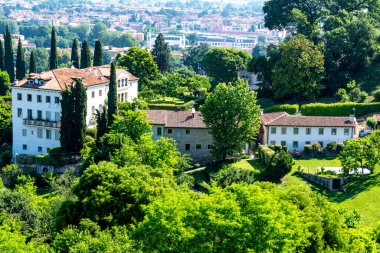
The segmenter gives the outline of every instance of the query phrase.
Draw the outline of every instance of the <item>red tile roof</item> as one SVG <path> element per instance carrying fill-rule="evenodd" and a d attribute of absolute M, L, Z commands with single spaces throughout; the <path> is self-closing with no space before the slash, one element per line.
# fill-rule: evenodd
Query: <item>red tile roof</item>
<path fill-rule="evenodd" d="M 181 111 L 159 110 L 140 110 L 147 114 L 147 118 L 149 122 L 153 125 L 162 125 L 168 128 L 192 128 L 207 129 L 207 126 L 203 123 L 203 118 L 200 112 L 196 111 L 193 119 L 191 111 Z"/>
<path fill-rule="evenodd" d="M 355 127 L 357 123 L 354 121 L 350 121 L 349 117 L 330 117 L 312 116 L 290 115 L 284 112 L 280 113 L 276 112 L 277 113 L 272 113 L 264 114 L 260 116 L 262 124 L 269 126 L 296 126 L 303 127 L 301 126 L 308 127 Z"/>

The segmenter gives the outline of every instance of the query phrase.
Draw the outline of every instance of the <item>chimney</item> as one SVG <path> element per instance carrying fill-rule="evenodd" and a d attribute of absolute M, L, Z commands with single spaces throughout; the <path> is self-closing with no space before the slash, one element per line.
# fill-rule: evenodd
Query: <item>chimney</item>
<path fill-rule="evenodd" d="M 349 118 L 349 122 L 352 123 L 356 122 L 356 119 L 354 115 L 350 115 Z"/>
<path fill-rule="evenodd" d="M 192 118 L 195 118 L 195 112 L 196 112 L 195 108 L 192 108 Z"/>
<path fill-rule="evenodd" d="M 259 115 L 263 115 L 264 114 L 264 110 L 262 109 L 261 108 Z"/>

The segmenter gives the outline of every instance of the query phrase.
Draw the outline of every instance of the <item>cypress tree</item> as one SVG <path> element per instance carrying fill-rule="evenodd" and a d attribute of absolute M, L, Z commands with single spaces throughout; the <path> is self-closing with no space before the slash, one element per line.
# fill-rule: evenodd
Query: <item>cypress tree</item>
<path fill-rule="evenodd" d="M 67 88 L 61 92 L 62 99 L 61 100 L 61 117 L 60 138 L 60 142 L 62 150 L 65 153 L 70 153 L 73 146 L 72 141 L 72 136 L 71 138 L 73 127 L 72 129 L 73 114 L 74 106 L 72 92 L 71 88 Z"/>
<path fill-rule="evenodd" d="M 91 66 L 91 62 L 90 51 L 89 45 L 87 41 L 88 40 L 84 40 L 82 44 L 81 55 L 80 64 L 81 62 L 80 67 L 82 69 L 87 68 Z"/>
<path fill-rule="evenodd" d="M 107 104 L 105 104 L 103 108 L 100 110 L 96 110 L 96 116 L 95 114 L 97 126 L 96 139 L 96 143 L 98 144 L 101 137 L 103 137 L 107 132 Z"/>
<path fill-rule="evenodd" d="M 71 63 L 75 68 L 79 68 L 79 62 L 78 47 L 78 43 L 77 39 L 74 39 L 73 41 L 71 53 Z"/>
<path fill-rule="evenodd" d="M 16 79 L 18 80 L 22 80 L 26 75 L 26 70 L 25 63 L 24 52 L 22 46 L 21 39 L 19 39 L 18 44 L 17 52 L 16 65 Z"/>
<path fill-rule="evenodd" d="M 0 40 L 0 71 L 3 71 L 4 69 L 4 49 L 3 42 L 4 41 Z"/>
<path fill-rule="evenodd" d="M 10 32 L 9 27 L 7 24 L 6 31 L 6 32 L 4 36 L 4 47 L 5 51 L 4 62 L 4 68 L 7 72 L 10 78 L 11 83 L 13 83 L 15 79 L 14 64 L 13 48 L 12 43 L 12 38 Z"/>
<path fill-rule="evenodd" d="M 36 65 L 36 61 L 34 51 L 32 51 L 30 57 L 29 70 L 29 74 L 32 73 L 36 73 L 37 71 Z"/>
<path fill-rule="evenodd" d="M 110 80 L 108 94 L 108 109 L 107 113 L 108 121 L 108 125 L 109 129 L 111 127 L 113 122 L 114 122 L 114 115 L 116 115 L 117 111 L 117 88 L 116 67 L 114 62 L 111 63 Z"/>
<path fill-rule="evenodd" d="M 169 63 L 170 51 L 168 43 L 166 43 L 162 34 L 161 32 L 157 37 L 155 41 L 155 43 L 152 50 L 152 53 L 154 60 L 158 66 L 159 71 L 162 72 L 166 72 L 168 71 L 170 67 Z"/>
<path fill-rule="evenodd" d="M 50 57 L 50 70 L 56 69 L 58 68 L 58 64 L 57 47 L 56 34 L 55 27 L 53 27 L 51 33 L 51 40 Z"/>
<path fill-rule="evenodd" d="M 99 66 L 103 65 L 103 49 L 101 41 L 98 38 L 95 43 L 94 55 L 93 66 Z"/>

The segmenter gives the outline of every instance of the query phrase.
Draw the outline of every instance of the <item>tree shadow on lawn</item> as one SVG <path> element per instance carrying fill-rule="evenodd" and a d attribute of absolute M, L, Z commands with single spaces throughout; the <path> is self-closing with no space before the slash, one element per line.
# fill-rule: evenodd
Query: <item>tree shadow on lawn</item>
<path fill-rule="evenodd" d="M 363 177 L 361 175 L 355 176 L 355 179 L 351 182 L 345 185 L 344 187 L 346 190 L 345 192 L 339 191 L 331 191 L 321 186 L 320 186 L 313 182 L 308 181 L 303 178 L 295 173 L 292 174 L 307 183 L 308 183 L 312 186 L 311 189 L 320 193 L 327 197 L 329 201 L 337 203 L 341 203 L 349 199 L 352 199 L 362 192 L 369 190 L 373 187 L 380 185 L 380 173 L 375 173 L 371 175 Z"/>

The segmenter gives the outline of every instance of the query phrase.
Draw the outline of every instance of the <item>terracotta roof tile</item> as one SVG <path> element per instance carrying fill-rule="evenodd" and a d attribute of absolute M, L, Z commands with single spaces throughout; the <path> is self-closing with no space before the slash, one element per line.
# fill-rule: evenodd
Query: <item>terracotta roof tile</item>
<path fill-rule="evenodd" d="M 154 125 L 163 125 L 169 128 L 194 128 L 207 129 L 207 126 L 204 124 L 202 115 L 199 111 L 195 112 L 195 116 L 193 119 L 191 111 L 181 111 L 159 110 L 140 110 L 147 114 L 147 118 L 150 123 Z"/>

